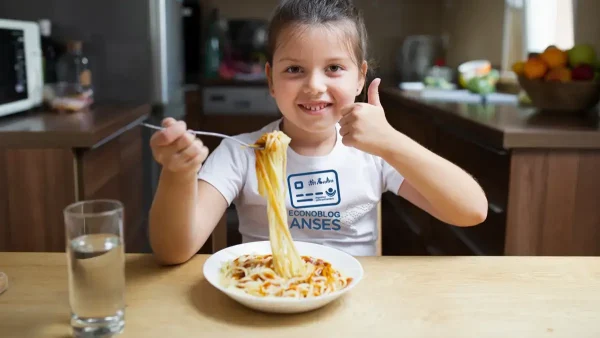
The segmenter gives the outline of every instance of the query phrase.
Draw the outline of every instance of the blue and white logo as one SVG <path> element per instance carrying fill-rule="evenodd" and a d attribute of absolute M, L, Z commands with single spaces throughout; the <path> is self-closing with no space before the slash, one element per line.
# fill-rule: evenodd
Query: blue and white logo
<path fill-rule="evenodd" d="M 339 184 L 337 172 L 334 170 L 327 170 L 323 171 L 311 172 L 306 173 L 294 174 L 288 176 L 288 187 L 292 206 L 297 209 L 302 208 L 330 206 L 339 204 L 341 200 L 339 192 Z"/>

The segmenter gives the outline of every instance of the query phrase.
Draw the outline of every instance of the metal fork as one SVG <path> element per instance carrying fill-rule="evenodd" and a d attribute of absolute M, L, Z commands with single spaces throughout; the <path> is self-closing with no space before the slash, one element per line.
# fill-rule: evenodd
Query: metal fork
<path fill-rule="evenodd" d="M 190 133 L 198 135 L 212 136 L 217 137 L 230 139 L 246 147 L 257 149 L 264 149 L 264 147 L 261 147 L 255 144 L 249 144 L 239 140 L 233 137 L 223 134 L 211 132 L 201 131 L 188 130 Z M 142 125 L 152 129 L 159 130 L 163 130 L 166 128 L 162 127 L 153 125 L 145 123 L 141 123 Z"/>

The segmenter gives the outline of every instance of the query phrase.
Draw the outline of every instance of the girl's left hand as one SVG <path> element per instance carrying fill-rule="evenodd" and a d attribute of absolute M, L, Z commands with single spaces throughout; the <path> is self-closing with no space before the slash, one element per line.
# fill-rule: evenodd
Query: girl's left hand
<path fill-rule="evenodd" d="M 368 103 L 355 103 L 343 108 L 342 113 L 343 116 L 339 123 L 341 127 L 340 132 L 343 144 L 375 155 L 380 156 L 385 143 L 389 139 L 388 135 L 392 135 L 396 131 L 387 121 L 384 110 L 380 103 L 378 89 L 381 80 L 378 78 L 372 81 L 368 89 Z"/>

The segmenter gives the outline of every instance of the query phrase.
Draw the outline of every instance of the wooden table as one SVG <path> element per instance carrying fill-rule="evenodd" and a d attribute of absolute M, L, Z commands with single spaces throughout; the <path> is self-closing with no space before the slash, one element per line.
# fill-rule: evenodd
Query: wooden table
<path fill-rule="evenodd" d="M 600 337 L 600 257 L 379 257 L 359 258 L 365 269 L 365 279 L 350 293 L 325 308 L 299 315 L 271 315 L 255 312 L 243 307 L 215 289 L 203 278 L 202 269 L 206 256 L 200 255 L 183 265 L 172 267 L 157 267 L 151 256 L 130 254 L 127 258 L 127 278 L 128 282 L 125 337 L 340 337 L 503 337 Z M 0 296 L 0 337 L 68 337 L 70 333 L 66 261 L 63 253 L 0 253 L 0 271 L 6 272 L 9 278 L 9 289 Z"/>

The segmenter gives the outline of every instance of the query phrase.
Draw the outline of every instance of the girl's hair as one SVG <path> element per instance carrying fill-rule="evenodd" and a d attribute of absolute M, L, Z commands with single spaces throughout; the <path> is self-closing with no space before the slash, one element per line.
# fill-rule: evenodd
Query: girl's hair
<path fill-rule="evenodd" d="M 277 41 L 278 37 L 282 30 L 293 25 L 320 25 L 325 26 L 342 23 L 349 23 L 356 29 L 351 34 L 351 45 L 354 59 L 359 67 L 367 60 L 367 33 L 362 14 L 353 4 L 351 0 L 280 0 L 279 4 L 272 15 L 268 31 L 267 60 L 272 66 L 273 60 L 273 56 L 279 42 Z"/>

